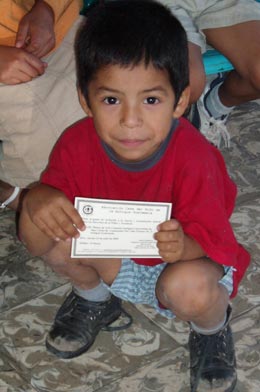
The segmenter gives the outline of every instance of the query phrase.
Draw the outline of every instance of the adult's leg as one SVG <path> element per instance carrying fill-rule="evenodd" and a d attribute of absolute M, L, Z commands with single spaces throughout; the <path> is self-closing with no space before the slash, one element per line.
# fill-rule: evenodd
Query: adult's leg
<path fill-rule="evenodd" d="M 260 97 L 260 21 L 250 21 L 248 22 L 240 23 L 232 26 L 220 28 L 207 29 L 203 30 L 209 44 L 225 55 L 233 64 L 235 69 L 229 73 L 222 84 L 219 89 L 219 96 L 222 103 L 228 107 L 236 106 L 245 102 L 256 99 Z"/>
<path fill-rule="evenodd" d="M 206 83 L 206 79 L 203 62 L 202 60 L 201 47 L 191 42 L 190 41 L 188 45 L 189 51 L 189 55 L 190 89 L 191 87 L 190 104 L 191 104 L 197 101 L 201 95 L 205 87 Z"/>
<path fill-rule="evenodd" d="M 218 78 L 211 83 L 209 91 L 197 101 L 197 107 L 199 115 L 200 123 L 199 127 L 201 132 L 210 141 L 217 146 L 220 147 L 223 141 L 228 148 L 230 141 L 230 136 L 227 129 L 226 124 L 228 117 L 234 106 L 256 99 L 260 98 L 260 20 L 253 21 L 244 21 L 228 27 L 214 28 L 209 28 L 206 25 L 203 30 L 209 44 L 225 55 L 232 63 L 235 69 L 228 74 L 224 81 Z M 259 10 L 257 7 L 258 13 L 255 17 L 260 19 Z M 249 5 L 253 6 L 251 1 Z M 218 17 L 217 21 L 220 22 Z"/>
<path fill-rule="evenodd" d="M 58 49 L 47 57 L 48 67 L 45 74 L 28 83 L 12 86 L 0 84 L 0 139 L 2 143 L 2 150 L 0 158 L 0 203 L 4 202 L 13 193 L 15 185 L 24 188 L 38 180 L 47 163 L 49 155 L 53 146 L 64 129 L 85 115 L 79 104 L 76 87 L 76 77 L 73 44 L 79 21 L 77 21 L 70 30 Z M 8 206 L 17 210 L 19 196 Z"/>
<path fill-rule="evenodd" d="M 193 6 L 191 8 L 189 2 L 181 2 L 181 5 L 176 5 L 177 1 L 158 0 L 162 3 L 170 7 L 171 11 L 175 17 L 179 20 L 186 32 L 188 41 L 189 58 L 190 80 L 191 93 L 190 96 L 190 104 L 194 103 L 201 95 L 205 87 L 206 82 L 206 78 L 202 58 L 202 54 L 206 49 L 205 37 L 199 32 L 197 27 L 191 15 Z"/>

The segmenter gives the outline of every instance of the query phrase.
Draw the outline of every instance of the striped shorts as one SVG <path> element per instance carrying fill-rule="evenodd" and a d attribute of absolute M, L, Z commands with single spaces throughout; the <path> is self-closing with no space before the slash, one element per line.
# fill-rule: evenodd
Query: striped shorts
<path fill-rule="evenodd" d="M 175 316 L 170 310 L 160 307 L 155 291 L 158 278 L 168 263 L 159 264 L 155 266 L 148 266 L 136 264 L 135 262 L 130 259 L 123 259 L 122 262 L 121 268 L 116 278 L 111 286 L 107 286 L 111 293 L 124 300 L 137 304 L 146 304 L 152 306 L 160 314 L 168 318 L 174 318 Z M 219 283 L 223 285 L 228 291 L 229 295 L 231 295 L 233 288 L 233 268 L 224 266 L 224 274 Z"/>

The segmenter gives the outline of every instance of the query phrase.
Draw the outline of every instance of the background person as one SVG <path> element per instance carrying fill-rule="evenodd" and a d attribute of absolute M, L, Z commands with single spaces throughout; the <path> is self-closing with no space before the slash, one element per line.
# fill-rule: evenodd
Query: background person
<path fill-rule="evenodd" d="M 73 42 L 80 21 L 79 12 L 82 6 L 82 2 L 77 0 L 38 0 L 34 1 L 22 0 L 6 0 L 0 2 L 0 138 L 1 142 L 0 147 L 0 208 L 7 206 L 17 210 L 21 189 L 39 180 L 40 175 L 47 163 L 50 151 L 61 133 L 67 126 L 83 117 L 84 113 L 79 104 L 77 94 Z"/>
<path fill-rule="evenodd" d="M 217 146 L 223 141 L 229 147 L 229 136 L 226 126 L 228 116 L 234 107 L 246 102 L 260 98 L 260 4 L 254 0 L 210 0 L 206 1 L 196 0 L 160 0 L 160 2 L 170 7 L 175 16 L 181 21 L 188 35 L 189 47 L 190 75 L 191 94 L 190 103 L 197 103 L 188 117 L 207 139 Z M 206 49 L 207 43 L 228 58 L 235 68 L 224 77 L 217 77 L 205 90 L 205 75 L 202 58 L 202 54 Z"/>

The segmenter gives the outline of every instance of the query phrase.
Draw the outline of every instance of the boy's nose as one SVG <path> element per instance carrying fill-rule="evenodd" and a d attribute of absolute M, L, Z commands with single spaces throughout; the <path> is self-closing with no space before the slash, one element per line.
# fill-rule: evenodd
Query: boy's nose
<path fill-rule="evenodd" d="M 121 114 L 121 125 L 130 128 L 140 127 L 142 124 L 142 117 L 139 109 L 133 106 L 134 107 L 126 106 L 128 107 L 124 107 Z"/>

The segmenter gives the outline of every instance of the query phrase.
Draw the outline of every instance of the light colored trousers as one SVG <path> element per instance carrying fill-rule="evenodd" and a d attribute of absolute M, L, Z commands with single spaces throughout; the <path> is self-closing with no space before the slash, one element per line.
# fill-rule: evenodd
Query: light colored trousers
<path fill-rule="evenodd" d="M 206 42 L 206 38 L 202 30 L 210 28 L 217 28 L 231 26 L 241 23 L 256 20 L 260 20 L 260 4 L 253 0 L 159 0 L 159 1 L 170 8 L 172 12 L 182 24 L 186 31 L 189 41 L 201 47 L 202 52 L 205 52 L 207 48 Z"/>
<path fill-rule="evenodd" d="M 27 83 L 12 86 L 0 84 L 0 140 L 2 140 L 2 149 L 0 161 L 0 179 L 16 186 L 24 187 L 38 180 L 48 161 L 49 155 L 56 141 L 64 129 L 85 115 L 79 104 L 76 86 L 76 76 L 73 45 L 76 31 L 80 22 L 83 17 L 79 17 L 70 30 L 57 50 L 52 53 L 44 59 L 48 64 L 45 74 Z"/>

